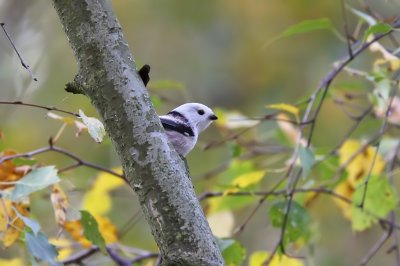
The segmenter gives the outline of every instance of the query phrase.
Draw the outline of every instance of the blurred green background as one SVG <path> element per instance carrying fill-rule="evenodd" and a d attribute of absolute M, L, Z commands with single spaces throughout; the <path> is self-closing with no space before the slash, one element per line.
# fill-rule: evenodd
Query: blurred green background
<path fill-rule="evenodd" d="M 346 54 L 346 45 L 328 31 L 318 31 L 281 40 L 267 45 L 271 40 L 289 26 L 308 19 L 329 18 L 339 31 L 343 33 L 343 17 L 339 1 L 293 0 L 247 0 L 180 0 L 160 1 L 118 0 L 112 2 L 138 67 L 146 63 L 151 65 L 151 80 L 149 87 L 159 113 L 163 113 L 184 102 L 193 101 L 229 110 L 239 110 L 249 117 L 259 117 L 266 113 L 264 105 L 278 102 L 293 103 L 306 98 L 317 86 L 319 82 L 332 67 L 332 63 Z M 66 37 L 50 1 L 4 0 L 0 2 L 0 21 L 4 22 L 23 58 L 32 68 L 39 81 L 34 83 L 23 68 L 4 34 L 0 32 L 0 100 L 18 100 L 75 111 L 82 108 L 88 116 L 98 116 L 85 96 L 67 94 L 63 89 L 65 84 L 73 79 L 77 66 Z M 380 236 L 379 230 L 373 229 L 358 235 L 351 231 L 350 223 L 343 219 L 338 209 L 328 197 L 322 197 L 309 209 L 320 232 L 314 245 L 308 252 L 314 255 L 313 265 L 356 265 Z M 0 128 L 5 135 L 5 143 L 7 147 L 23 152 L 47 145 L 48 138 L 57 132 L 62 123 L 48 118 L 45 111 L 28 107 L 0 105 Z M 208 188 L 200 176 L 230 159 L 229 144 L 204 151 L 200 148 L 212 141 L 219 140 L 223 137 L 214 126 L 201 136 L 199 146 L 189 155 L 188 160 L 196 188 L 199 193 Z M 101 144 L 94 143 L 87 135 L 75 139 L 73 128 L 68 128 L 57 144 L 77 154 L 83 159 L 109 167 L 119 166 L 119 162 L 108 140 Z M 317 126 L 313 145 L 320 147 L 332 147 L 350 123 L 334 104 L 326 102 Z M 255 250 L 270 250 L 277 240 L 278 234 L 269 224 L 265 209 L 258 212 L 238 239 L 247 249 L 248 254 Z M 110 216 L 117 226 L 123 226 L 138 209 L 136 197 L 126 188 L 114 194 L 114 208 Z M 81 168 L 63 175 L 63 185 L 70 188 L 72 202 L 78 206 L 84 189 L 89 187 L 97 173 L 89 169 Z M 57 233 L 48 197 L 44 195 L 33 197 L 32 211 L 50 236 Z M 157 250 L 145 222 L 142 218 L 123 238 L 124 243 L 146 249 Z M 384 17 L 396 14 L 400 7 L 399 0 L 372 0 L 366 1 L 373 9 Z M 277 127 L 274 122 L 264 122 L 254 134 L 259 141 L 272 142 L 270 130 Z M 36 157 L 41 161 L 63 167 L 73 162 L 56 154 L 46 154 Z M 391 256 L 384 254 L 390 243 L 372 260 L 371 265 L 387 265 L 393 261 Z M 367 53 L 354 62 L 355 66 L 370 70 L 372 57 Z M 254 207 L 250 207 L 234 213 L 236 225 L 240 224 Z M 155 83 L 167 80 L 175 81 L 180 88 L 158 88 Z M 1 257 L 18 254 L 17 247 L 0 252 Z M 357 19 L 348 14 L 350 28 L 354 28 Z M 346 1 L 349 5 L 359 8 L 359 1 Z M 344 74 L 341 80 L 349 79 Z"/>

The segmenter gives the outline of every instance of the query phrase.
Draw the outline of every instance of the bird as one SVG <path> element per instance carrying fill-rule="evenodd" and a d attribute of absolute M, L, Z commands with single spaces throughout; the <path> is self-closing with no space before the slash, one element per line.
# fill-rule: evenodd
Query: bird
<path fill-rule="evenodd" d="M 177 152 L 184 157 L 193 149 L 197 141 L 199 134 L 205 130 L 212 122 L 218 119 L 212 110 L 212 109 L 205 105 L 200 103 L 186 103 L 177 107 L 165 115 L 159 116 L 168 138 Z"/>

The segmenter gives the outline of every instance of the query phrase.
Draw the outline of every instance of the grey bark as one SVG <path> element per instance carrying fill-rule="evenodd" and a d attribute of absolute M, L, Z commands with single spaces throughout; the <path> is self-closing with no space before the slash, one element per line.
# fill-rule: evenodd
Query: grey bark
<path fill-rule="evenodd" d="M 130 185 L 137 194 L 144 214 L 163 257 L 163 265 L 224 265 L 223 260 L 196 196 L 189 176 L 186 170 L 185 164 L 169 143 L 146 90 L 136 71 L 136 66 L 118 22 L 107 0 L 52 0 L 79 65 L 79 71 L 71 86 L 88 96 L 102 118 L 108 133 L 119 156 Z"/>

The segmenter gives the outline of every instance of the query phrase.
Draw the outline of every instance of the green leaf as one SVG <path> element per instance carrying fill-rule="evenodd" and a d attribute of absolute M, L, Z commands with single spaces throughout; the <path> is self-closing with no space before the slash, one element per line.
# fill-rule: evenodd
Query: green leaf
<path fill-rule="evenodd" d="M 18 212 L 18 210 L 14 207 L 12 207 L 12 208 L 18 217 L 24 222 L 25 226 L 29 227 L 36 237 L 41 228 L 39 224 L 35 221 L 29 218 L 24 216 Z"/>
<path fill-rule="evenodd" d="M 225 265 L 229 266 L 233 266 L 240 265 L 242 264 L 246 256 L 246 251 L 240 243 L 232 239 L 222 239 L 216 238 L 217 244 L 223 256 L 225 263 Z"/>
<path fill-rule="evenodd" d="M 100 248 L 101 251 L 105 254 L 107 254 L 106 247 L 104 239 L 99 230 L 97 221 L 95 219 L 88 211 L 80 210 L 81 216 L 81 221 L 84 231 L 84 236 L 95 245 Z"/>
<path fill-rule="evenodd" d="M 301 144 L 299 147 L 299 157 L 300 161 L 303 171 L 303 176 L 306 177 L 307 177 L 315 162 L 314 154 L 310 148 L 303 147 Z"/>
<path fill-rule="evenodd" d="M 15 186 L 13 190 L 7 191 L 2 194 L 4 196 L 9 199 L 13 201 L 18 201 L 32 193 L 47 187 L 60 181 L 57 175 L 57 171 L 54 166 L 48 166 L 34 169 L 29 173 L 19 180 L 15 182 Z"/>
<path fill-rule="evenodd" d="M 23 158 L 16 158 L 12 160 L 13 164 L 17 166 L 24 166 L 26 165 L 31 166 L 35 164 L 36 164 L 36 160 L 29 159 Z"/>
<path fill-rule="evenodd" d="M 99 143 L 102 142 L 103 139 L 105 135 L 105 129 L 103 124 L 97 119 L 93 117 L 88 117 L 84 114 L 82 110 L 79 110 L 79 115 L 83 122 L 87 127 L 90 135 L 95 141 Z"/>
<path fill-rule="evenodd" d="M 393 210 L 394 210 L 398 202 L 398 196 L 395 189 L 393 187 L 389 182 L 386 177 L 378 176 L 372 176 L 370 177 L 364 204 L 364 210 L 359 207 L 362 202 L 365 186 L 360 186 L 354 193 L 352 199 L 353 203 L 352 210 L 352 228 L 356 231 L 361 231 L 367 229 L 377 222 L 379 218 L 384 218 Z"/>
<path fill-rule="evenodd" d="M 41 232 L 36 235 L 29 233 L 30 232 L 25 232 L 25 239 L 29 250 L 33 256 L 39 259 L 47 262 L 52 265 L 62 265 L 56 261 L 56 259 L 58 255 L 58 253 L 55 247 L 49 243 L 47 237 L 42 233 Z"/>
<path fill-rule="evenodd" d="M 389 24 L 383 23 L 377 23 L 377 24 L 370 26 L 365 32 L 363 38 L 363 42 L 365 42 L 369 36 L 369 35 L 374 34 L 385 34 L 391 31 L 392 29 L 392 28 Z"/>
<path fill-rule="evenodd" d="M 328 180 L 332 178 L 336 173 L 337 170 L 339 166 L 339 158 L 336 156 L 331 156 L 315 165 L 315 175 L 318 179 L 319 180 Z M 342 175 L 346 174 L 343 171 Z"/>
<path fill-rule="evenodd" d="M 307 210 L 295 201 L 292 201 L 290 211 L 286 225 L 285 233 L 284 238 L 284 243 L 291 243 L 301 238 L 309 239 L 310 231 L 310 222 L 311 220 Z M 285 201 L 281 201 L 276 203 L 270 208 L 269 213 L 269 218 L 273 226 L 281 229 L 284 221 L 285 213 L 287 212 L 288 202 L 287 200 Z"/>
<path fill-rule="evenodd" d="M 297 24 L 290 26 L 279 35 L 272 39 L 269 43 L 269 44 L 283 38 L 291 37 L 299 34 L 306 33 L 318 30 L 328 30 L 336 34 L 336 35 L 340 35 L 335 28 L 332 23 L 328 18 L 319 18 L 321 19 L 309 20 L 305 20 Z"/>
<path fill-rule="evenodd" d="M 231 153 L 231 157 L 234 158 L 235 158 L 239 157 L 242 153 L 242 147 L 239 145 L 235 143 L 228 143 Z"/>

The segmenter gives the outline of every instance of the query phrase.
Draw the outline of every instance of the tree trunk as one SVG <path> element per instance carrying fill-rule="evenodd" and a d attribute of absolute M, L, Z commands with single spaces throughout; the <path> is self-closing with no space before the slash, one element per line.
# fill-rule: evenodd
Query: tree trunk
<path fill-rule="evenodd" d="M 79 64 L 79 71 L 71 88 L 88 96 L 102 118 L 108 133 L 119 156 L 131 188 L 137 193 L 143 212 L 161 252 L 164 265 L 223 265 L 223 259 L 194 192 L 192 184 L 184 163 L 168 141 L 157 115 L 153 107 L 146 89 L 136 71 L 135 62 L 121 31 L 121 27 L 107 0 L 81 0 L 77 1 L 53 0 L 54 5 Z"/>

